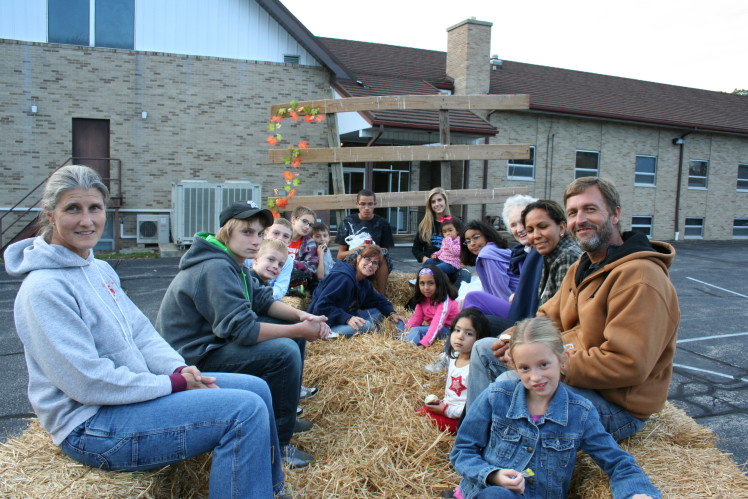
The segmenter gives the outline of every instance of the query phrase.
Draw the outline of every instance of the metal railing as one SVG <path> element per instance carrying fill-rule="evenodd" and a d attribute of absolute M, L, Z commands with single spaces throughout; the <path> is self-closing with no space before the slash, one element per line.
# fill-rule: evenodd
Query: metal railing
<path fill-rule="evenodd" d="M 41 200 L 41 194 L 39 190 L 56 171 L 65 166 L 73 164 L 83 164 L 94 161 L 108 161 L 110 169 L 110 176 L 101 178 L 110 190 L 111 199 L 108 207 L 119 209 L 122 204 L 122 161 L 117 158 L 99 158 L 69 157 L 45 178 L 29 191 L 7 211 L 0 216 L 0 254 L 4 253 L 6 247 L 10 244 L 25 230 L 34 222 L 19 223 L 27 218 L 28 214 L 37 207 Z M 19 207 L 29 199 L 34 200 L 32 205 L 25 207 Z M 113 168 L 115 175 L 111 175 Z M 13 214 L 18 216 L 12 218 Z"/>

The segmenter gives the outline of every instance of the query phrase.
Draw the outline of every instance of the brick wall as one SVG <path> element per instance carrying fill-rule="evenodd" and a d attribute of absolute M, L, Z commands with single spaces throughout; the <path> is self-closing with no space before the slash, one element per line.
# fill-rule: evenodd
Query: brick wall
<path fill-rule="evenodd" d="M 125 208 L 148 209 L 169 209 L 171 200 L 171 184 L 185 179 L 202 179 L 211 182 L 246 179 L 263 185 L 263 198 L 271 194 L 274 187 L 282 187 L 282 166 L 267 164 L 266 123 L 271 103 L 330 97 L 329 74 L 320 67 L 86 47 L 55 45 L 0 40 L 0 88 L 10 89 L 0 95 L 0 123 L 2 127 L 0 165 L 3 179 L 0 206 L 10 205 L 72 155 L 72 118 L 110 119 L 110 141 L 111 157 L 122 159 Z M 297 141 L 302 138 L 317 146 L 327 146 L 327 121 L 319 124 L 294 127 L 284 123 L 281 134 Z M 315 189 L 327 188 L 327 169 L 317 165 L 306 165 L 298 194 L 312 194 Z M 32 104 L 39 106 L 36 115 L 29 112 Z M 147 119 L 141 119 L 141 111 L 148 111 Z"/>

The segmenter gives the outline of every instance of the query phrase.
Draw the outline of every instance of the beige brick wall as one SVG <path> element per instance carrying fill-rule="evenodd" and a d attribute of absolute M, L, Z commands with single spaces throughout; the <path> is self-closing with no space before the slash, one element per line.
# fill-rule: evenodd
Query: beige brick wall
<path fill-rule="evenodd" d="M 507 161 L 490 161 L 488 186 L 526 185 L 533 196 L 562 201 L 564 188 L 574 179 L 575 155 L 577 150 L 600 151 L 600 175 L 614 180 L 622 196 L 622 228 L 629 231 L 632 216 L 653 216 L 653 238 L 667 240 L 674 239 L 675 203 L 678 171 L 679 147 L 672 144 L 672 139 L 683 134 L 683 130 L 588 119 L 575 119 L 531 113 L 499 112 L 492 115 L 492 123 L 501 131 L 494 143 L 525 143 L 536 146 L 535 177 L 533 181 L 507 180 Z M 748 162 L 748 137 L 697 132 L 687 135 L 684 150 L 679 217 L 680 238 L 684 236 L 685 217 L 704 217 L 704 239 L 732 239 L 733 218 L 748 218 L 748 193 L 736 191 L 738 163 Z M 656 187 L 633 185 L 636 155 L 657 156 Z M 688 189 L 689 159 L 709 160 L 708 189 Z M 478 172 L 474 172 L 470 182 L 478 182 Z"/>
<path fill-rule="evenodd" d="M 284 167 L 267 163 L 266 125 L 270 104 L 283 101 L 326 98 L 330 97 L 329 74 L 321 67 L 293 66 L 284 64 L 85 47 L 40 44 L 0 40 L 0 87 L 11 91 L 0 93 L 0 123 L 2 127 L 0 166 L 3 179 L 0 206 L 11 205 L 24 193 L 72 155 L 72 118 L 110 119 L 110 140 L 111 156 L 122 160 L 125 208 L 169 209 L 171 200 L 171 184 L 186 179 L 200 179 L 215 182 L 246 179 L 263 185 L 263 199 L 283 185 L 282 174 Z M 303 138 L 318 146 L 327 146 L 327 122 L 320 124 L 291 126 L 284 123 L 282 134 L 297 141 Z M 299 194 L 312 194 L 315 189 L 328 187 L 327 169 L 318 165 L 305 165 Z M 29 112 L 32 104 L 39 106 L 36 115 Z M 149 112 L 146 120 L 141 119 L 141 111 Z"/>

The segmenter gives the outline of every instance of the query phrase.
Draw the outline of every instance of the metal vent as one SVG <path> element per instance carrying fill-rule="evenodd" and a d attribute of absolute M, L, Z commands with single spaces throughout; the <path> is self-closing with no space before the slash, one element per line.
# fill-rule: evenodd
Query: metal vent
<path fill-rule="evenodd" d="M 291 64 L 300 64 L 300 57 L 301 56 L 297 55 L 284 54 L 284 63 Z"/>

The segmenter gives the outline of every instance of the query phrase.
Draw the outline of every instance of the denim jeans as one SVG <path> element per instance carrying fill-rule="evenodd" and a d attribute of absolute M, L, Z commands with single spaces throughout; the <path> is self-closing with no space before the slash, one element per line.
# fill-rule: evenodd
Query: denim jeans
<path fill-rule="evenodd" d="M 346 324 L 342 324 L 331 327 L 331 331 L 337 333 L 342 336 L 350 337 L 356 334 L 368 332 L 371 330 L 377 330 L 379 326 L 379 323 L 382 319 L 382 315 L 380 311 L 375 308 L 360 310 L 354 315 L 366 319 L 366 323 L 357 330 Z"/>
<path fill-rule="evenodd" d="M 417 326 L 411 327 L 405 334 L 405 323 L 399 321 L 396 325 L 397 330 L 400 332 L 400 337 L 405 341 L 411 342 L 418 346 L 421 340 L 427 333 L 430 326 Z M 443 326 L 433 340 L 442 339 L 450 335 L 450 326 Z"/>
<path fill-rule="evenodd" d="M 482 391 L 486 389 L 496 378 L 507 379 L 517 379 L 516 373 L 510 370 L 494 356 L 490 346 L 496 341 L 495 337 L 479 339 L 473 346 L 470 362 L 470 376 L 468 380 L 468 388 L 466 404 L 466 410 Z M 598 411 L 604 428 L 618 441 L 633 435 L 638 432 L 646 421 L 633 416 L 623 408 L 605 399 L 595 390 L 578 388 L 567 385 L 570 390 L 590 400 Z"/>
<path fill-rule="evenodd" d="M 275 428 L 270 392 L 265 382 L 256 377 L 224 373 L 204 373 L 216 377 L 220 389 L 206 389 L 183 391 L 141 403 L 115 406 L 104 406 L 93 416 L 73 431 L 60 446 L 63 452 L 75 460 L 89 466 L 110 470 L 136 471 L 155 468 L 183 460 L 213 450 L 209 485 L 211 498 L 238 498 L 255 497 L 270 498 L 284 488 L 279 445 Z"/>
<path fill-rule="evenodd" d="M 233 372 L 258 376 L 266 381 L 270 389 L 280 445 L 284 447 L 289 443 L 292 436 L 296 420 L 296 410 L 299 400 L 306 341 L 298 339 L 276 338 L 251 345 L 241 345 L 231 342 L 209 352 L 196 364 L 199 369 L 209 371 Z M 284 323 L 282 321 L 261 317 L 260 322 Z"/>
<path fill-rule="evenodd" d="M 434 265 L 444 272 L 446 275 L 450 276 L 456 273 L 460 270 L 454 266 L 436 259 L 429 258 L 423 265 Z"/>

